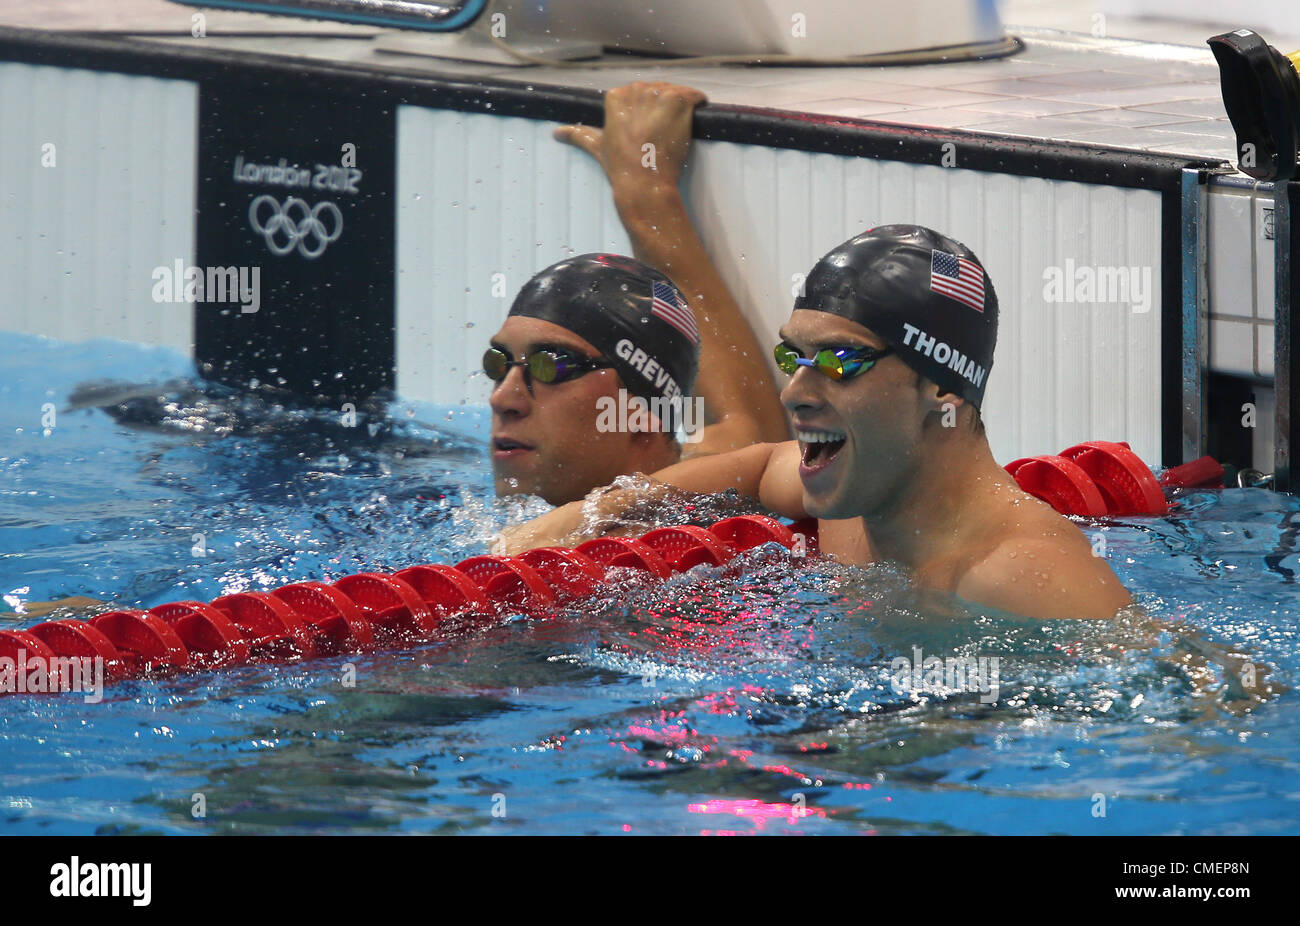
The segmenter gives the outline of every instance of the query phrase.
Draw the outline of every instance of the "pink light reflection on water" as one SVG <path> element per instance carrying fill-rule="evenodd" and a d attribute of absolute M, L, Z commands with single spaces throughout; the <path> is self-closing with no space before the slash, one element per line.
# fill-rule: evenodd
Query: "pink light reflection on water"
<path fill-rule="evenodd" d="M 766 803 L 755 799 L 715 799 L 700 803 L 691 803 L 687 805 L 688 812 L 695 813 L 720 814 L 726 813 L 753 819 L 756 825 L 761 828 L 767 819 L 784 819 L 792 824 L 806 817 L 827 817 L 826 812 L 818 807 L 803 807 L 787 802 Z"/>

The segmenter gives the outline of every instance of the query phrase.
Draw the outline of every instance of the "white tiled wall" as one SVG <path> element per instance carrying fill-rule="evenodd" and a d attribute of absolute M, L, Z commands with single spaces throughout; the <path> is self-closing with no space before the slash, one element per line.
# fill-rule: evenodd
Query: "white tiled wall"
<path fill-rule="evenodd" d="M 1209 292 L 1211 369 L 1226 373 L 1267 378 L 1273 377 L 1274 253 L 1271 233 L 1272 187 L 1211 184 L 1208 201 L 1207 281 Z"/>
<path fill-rule="evenodd" d="M 1276 423 L 1276 400 L 1275 389 L 1268 387 L 1260 387 L 1255 390 L 1256 418 L 1256 425 L 1252 432 L 1252 453 L 1254 466 L 1267 474 L 1274 472 Z"/>
<path fill-rule="evenodd" d="M 397 121 L 397 174 L 396 391 L 406 397 L 443 403 L 486 404 L 491 384 L 481 372 L 481 358 L 489 338 L 503 320 L 515 295 L 531 274 L 567 256 L 598 251 L 628 253 L 631 246 L 618 218 L 602 172 L 587 155 L 550 138 L 557 123 L 400 106 Z"/>
<path fill-rule="evenodd" d="M 1154 267 L 1159 299 L 1159 196 L 1154 193 L 722 143 L 704 143 L 686 182 L 690 203 L 712 252 L 762 333 L 776 328 L 789 308 L 789 276 L 865 225 L 896 221 L 928 223 L 970 244 L 987 262 L 1004 305 L 1002 339 L 989 391 L 990 433 L 999 457 L 1040 453 L 1088 438 L 1128 439 L 1148 459 L 1159 457 L 1159 304 L 1145 315 L 1042 304 L 1042 268 L 1065 261 Z M 105 335 L 190 349 L 193 322 L 188 307 L 155 305 L 150 299 L 151 268 L 193 253 L 194 164 L 197 111 L 195 85 L 179 81 L 0 63 L 0 230 L 0 270 L 9 290 L 0 302 L 0 329 L 35 331 L 66 339 Z M 399 115 L 398 389 L 411 397 L 482 402 L 485 384 L 464 378 L 477 366 L 481 347 L 527 275 L 567 254 L 628 247 L 599 170 L 585 155 L 550 140 L 551 123 L 403 107 Z M 1249 186 L 1210 186 L 1207 241 L 1211 364 L 1216 370 L 1272 377 L 1273 251 L 1265 234 L 1272 193 Z M 40 167 L 40 145 L 57 142 L 58 168 Z M 492 295 L 495 272 L 504 272 L 505 296 Z M 1089 119 L 1132 111 L 1088 108 Z M 931 106 L 936 98 L 916 96 L 916 106 Z"/>
<path fill-rule="evenodd" d="M 903 222 L 932 226 L 968 244 L 986 263 L 1001 305 L 1000 336 L 985 406 L 989 437 L 998 460 L 1055 451 L 1085 439 L 1128 440 L 1143 459 L 1160 459 L 1160 195 L 1156 192 L 708 141 L 697 146 L 683 189 L 703 239 L 763 343 L 771 341 L 791 310 L 793 274 L 804 273 L 828 250 L 873 225 Z M 402 106 L 398 114 L 398 393 L 443 403 L 485 402 L 488 389 L 477 369 L 482 350 L 527 276 L 567 255 L 628 247 L 600 169 L 589 157 L 550 139 L 551 123 Z M 1071 265 L 1149 269 L 1152 300 L 1144 312 L 1126 304 L 1047 303 L 1044 292 L 1044 270 Z M 501 274 L 502 289 L 492 292 L 493 274 Z"/>
<path fill-rule="evenodd" d="M 0 323 L 0 328 L 70 340 L 111 337 L 191 351 L 193 338 L 193 305 L 153 302 L 153 269 L 180 259 L 188 266 L 194 259 L 198 98 L 195 83 L 77 69 L 0 62 Z"/>

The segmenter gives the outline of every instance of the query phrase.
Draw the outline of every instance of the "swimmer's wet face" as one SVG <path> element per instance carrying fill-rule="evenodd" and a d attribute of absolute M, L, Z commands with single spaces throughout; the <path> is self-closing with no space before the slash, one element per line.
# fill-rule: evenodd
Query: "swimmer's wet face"
<path fill-rule="evenodd" d="M 992 283 L 975 254 L 959 242 L 920 225 L 879 226 L 853 238 L 826 254 L 811 270 L 782 336 L 805 357 L 826 348 L 860 345 L 892 350 L 868 372 L 837 382 L 801 369 L 793 376 L 782 397 L 803 445 L 804 461 L 800 471 L 808 513 L 830 518 L 887 515 L 890 504 L 899 504 L 921 468 L 920 446 L 923 431 L 935 427 L 936 412 L 948 405 L 970 420 L 982 399 L 996 341 L 998 306 Z M 941 458 L 938 465 L 948 466 L 961 461 Z"/>
<path fill-rule="evenodd" d="M 534 378 L 530 393 L 523 369 L 513 365 L 495 386 L 489 401 L 492 414 L 491 456 L 497 495 L 532 494 L 558 505 L 581 498 L 594 487 L 606 485 L 630 470 L 628 465 L 645 456 L 642 445 L 650 440 L 668 444 L 671 435 L 624 433 L 597 429 L 601 397 L 616 398 L 623 385 L 615 370 L 608 368 L 591 369 L 557 383 L 540 383 Z M 595 347 L 566 328 L 538 319 L 513 315 L 491 340 L 491 346 L 518 359 L 549 349 L 594 361 L 601 355 Z"/>
<path fill-rule="evenodd" d="M 665 422 L 662 430 L 654 430 L 658 415 L 674 416 L 672 403 L 690 395 L 698 370 L 699 336 L 690 307 L 672 281 L 655 269 L 632 258 L 613 254 L 589 254 L 565 259 L 537 273 L 523 285 L 492 345 L 503 355 L 486 357 L 489 373 L 504 374 L 491 395 L 494 472 L 498 494 L 530 493 L 557 505 L 580 499 L 594 488 L 607 485 L 620 475 L 653 472 L 676 462 L 681 453 L 672 433 L 677 422 Z M 660 402 L 646 423 L 634 425 L 631 413 L 612 425 L 610 411 L 630 396 L 640 402 Z M 571 354 L 569 362 L 552 365 L 544 349 Z M 536 368 L 519 364 L 543 351 Z"/>
<path fill-rule="evenodd" d="M 805 509 L 811 516 L 832 519 L 871 515 L 889 504 L 916 469 L 926 417 L 932 407 L 925 387 L 935 388 L 894 355 L 886 356 L 888 345 L 878 336 L 859 323 L 819 311 L 795 310 L 779 336 L 804 357 L 825 349 L 847 348 L 870 349 L 882 355 L 867 372 L 837 381 L 810 367 L 799 367 L 782 392 L 781 399 L 791 417 L 802 455 L 799 473 L 803 488 Z"/>

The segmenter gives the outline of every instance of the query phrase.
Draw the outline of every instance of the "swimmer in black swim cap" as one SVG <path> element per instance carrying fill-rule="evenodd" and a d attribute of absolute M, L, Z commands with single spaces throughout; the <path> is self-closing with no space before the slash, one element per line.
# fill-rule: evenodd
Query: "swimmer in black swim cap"
<path fill-rule="evenodd" d="M 929 493 L 936 488 L 915 477 L 935 465 L 950 471 L 958 461 L 991 460 L 978 414 L 993 359 L 998 307 L 992 284 L 977 258 L 967 247 L 925 227 L 906 225 L 880 226 L 835 248 L 814 266 L 775 351 L 779 367 L 793 376 L 781 397 L 792 417 L 800 451 L 799 470 L 807 512 L 819 517 L 842 518 L 891 509 L 906 491 Z M 800 371 L 812 364 L 812 375 Z"/>
<path fill-rule="evenodd" d="M 921 226 L 893 225 L 874 229 L 835 248 L 814 267 L 774 350 L 778 365 L 791 376 L 781 396 L 798 439 L 679 463 L 654 475 L 657 480 L 686 490 L 712 492 L 724 485 L 757 497 L 773 511 L 791 518 L 817 517 L 822 550 L 849 562 L 892 560 L 910 570 L 918 586 L 949 593 L 981 607 L 1041 618 L 1106 618 L 1130 602 L 1129 596 L 1103 558 L 1095 557 L 1081 529 L 1022 491 L 993 457 L 979 417 L 996 340 L 997 304 L 991 279 L 976 256 L 957 241 Z M 551 537 L 580 535 L 584 523 L 580 507 L 564 506 L 518 534 L 530 545 L 545 545 Z M 603 500 L 602 516 L 615 519 L 621 509 Z M 640 500 L 626 493 L 617 503 L 624 508 Z"/>
<path fill-rule="evenodd" d="M 975 254 L 958 242 L 921 226 L 895 225 L 876 228 L 841 245 L 821 259 L 809 275 L 793 309 L 828 312 L 857 322 L 878 334 L 906 364 L 978 408 L 982 402 L 987 374 L 992 365 L 997 333 L 998 305 L 992 283 Z"/>
<path fill-rule="evenodd" d="M 702 427 L 692 395 L 698 367 L 699 334 L 692 311 L 677 288 L 665 275 L 629 257 L 592 253 L 558 262 L 530 279 L 516 297 L 504 326 L 492 339 L 483 361 L 486 374 L 497 383 L 492 393 L 492 458 L 498 494 L 525 492 L 558 504 L 576 498 L 624 473 L 652 472 L 677 461 L 681 452 L 676 429 L 694 433 Z"/>
<path fill-rule="evenodd" d="M 754 335 L 692 227 L 677 185 L 690 146 L 692 109 L 705 98 L 696 91 L 664 84 L 635 84 L 607 92 L 604 127 L 566 126 L 555 137 L 587 152 L 604 167 L 621 218 L 639 260 L 613 255 L 590 254 L 558 262 L 525 284 L 485 358 L 485 371 L 498 382 L 492 394 L 492 456 L 497 494 L 531 493 L 555 504 L 570 502 L 626 473 L 651 472 L 689 456 L 727 451 L 763 440 L 784 440 L 790 433 L 765 361 L 766 350 Z M 672 432 L 680 424 L 688 434 L 686 443 L 677 443 Z M 644 162 L 646 143 L 658 153 L 652 166 Z"/>
<path fill-rule="evenodd" d="M 797 435 L 784 468 L 797 473 L 802 492 L 800 509 L 823 520 L 859 517 L 878 558 L 900 562 L 912 571 L 918 585 L 952 593 L 967 601 L 1023 615 L 1054 618 L 1111 617 L 1130 599 L 1104 560 L 1096 557 L 1082 532 L 1043 503 L 1025 494 L 993 457 L 979 416 L 996 345 L 998 305 L 992 281 L 976 255 L 961 243 L 920 225 L 893 225 L 874 228 L 831 251 L 814 267 L 775 348 L 778 364 L 792 377 L 781 395 Z"/>

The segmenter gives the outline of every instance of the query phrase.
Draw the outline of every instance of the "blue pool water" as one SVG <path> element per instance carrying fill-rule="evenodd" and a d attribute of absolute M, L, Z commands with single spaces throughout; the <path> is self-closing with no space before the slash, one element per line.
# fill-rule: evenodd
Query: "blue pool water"
<path fill-rule="evenodd" d="M 407 651 L 118 684 L 96 705 L 76 695 L 0 697 L 0 833 L 1080 833 L 1300 834 L 1300 695 L 1288 688 L 1245 711 L 1220 691 L 1238 672 L 1215 667 L 1225 651 L 1268 670 L 1267 679 L 1295 687 L 1300 676 L 1299 503 L 1259 489 L 1187 495 L 1175 517 L 1098 525 L 1109 560 L 1154 621 L 1033 623 L 953 614 L 949 603 L 917 597 L 893 568 L 850 569 L 763 548 L 728 570 L 700 570 L 659 585 L 615 585 L 603 598 L 544 621 L 519 620 Z M 482 551 L 495 526 L 541 508 L 492 501 L 482 410 L 392 402 L 347 429 L 337 413 L 311 413 L 197 387 L 190 364 L 177 354 L 102 341 L 76 346 L 10 334 L 0 380 L 0 589 L 11 604 L 78 594 L 135 607 L 425 562 L 453 562 Z M 997 698 L 949 688 L 905 689 L 895 659 L 923 655 L 999 660 Z M 110 379 L 155 385 L 143 391 L 86 383 Z M 355 688 L 340 682 L 347 661 L 356 664 Z M 0 628 L 35 623 L 10 616 Z"/>

